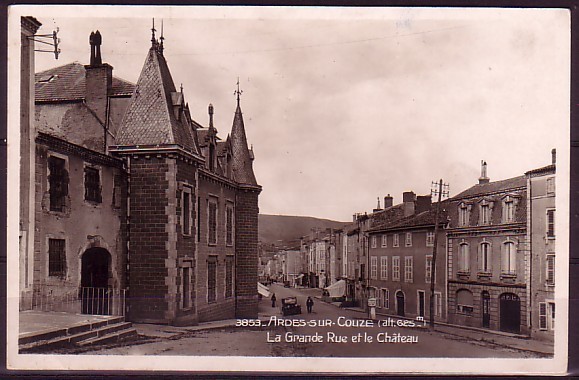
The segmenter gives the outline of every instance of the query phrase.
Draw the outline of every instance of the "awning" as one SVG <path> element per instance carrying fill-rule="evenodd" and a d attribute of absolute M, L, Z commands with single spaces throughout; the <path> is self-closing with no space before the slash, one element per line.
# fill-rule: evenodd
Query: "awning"
<path fill-rule="evenodd" d="M 270 297 L 270 293 L 268 288 L 264 285 L 258 282 L 258 293 L 262 295 L 262 296 L 267 298 Z"/>
<path fill-rule="evenodd" d="M 335 283 L 323 289 L 328 291 L 330 297 L 334 298 L 335 297 L 341 297 L 345 295 L 346 289 L 346 283 L 344 280 L 340 280 Z"/>

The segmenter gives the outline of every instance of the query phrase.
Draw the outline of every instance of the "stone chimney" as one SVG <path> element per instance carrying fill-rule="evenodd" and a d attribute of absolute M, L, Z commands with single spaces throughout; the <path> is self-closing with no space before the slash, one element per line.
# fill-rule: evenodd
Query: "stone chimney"
<path fill-rule="evenodd" d="M 491 178 L 487 177 L 487 163 L 483 160 L 481 160 L 481 176 L 479 179 L 479 184 L 484 184 L 489 183 L 490 179 Z"/>
<path fill-rule="evenodd" d="M 410 216 L 414 214 L 415 212 L 415 206 L 416 196 L 414 192 L 410 191 L 411 192 L 403 192 L 403 203 L 404 217 Z"/>
<path fill-rule="evenodd" d="M 86 104 L 95 114 L 103 125 L 106 125 L 107 101 L 110 90 L 112 86 L 112 73 L 113 67 L 105 63 L 102 63 L 100 48 L 102 40 L 99 30 L 95 32 L 91 33 L 89 40 L 91 47 L 90 65 L 85 65 L 86 75 L 86 91 L 85 100 Z"/>
<path fill-rule="evenodd" d="M 388 195 L 384 197 L 384 209 L 388 208 L 393 206 L 393 198 L 389 193 Z"/>
<path fill-rule="evenodd" d="M 554 147 L 551 152 L 552 160 L 552 164 L 555 165 L 556 163 L 556 150 Z"/>
<path fill-rule="evenodd" d="M 431 195 L 426 195 L 428 196 L 417 196 L 416 203 L 416 210 L 415 210 L 417 214 L 427 211 L 431 210 L 432 203 L 432 199 Z"/>

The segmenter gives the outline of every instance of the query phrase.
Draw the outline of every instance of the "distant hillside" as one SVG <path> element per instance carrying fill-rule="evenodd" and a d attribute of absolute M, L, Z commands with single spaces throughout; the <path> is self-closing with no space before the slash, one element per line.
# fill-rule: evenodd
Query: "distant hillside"
<path fill-rule="evenodd" d="M 263 242 L 278 245 L 283 241 L 286 244 L 298 239 L 302 236 L 307 235 L 313 227 L 322 229 L 329 228 L 334 228 L 338 229 L 344 226 L 348 222 L 341 222 L 313 217 L 274 215 L 259 214 L 259 240 Z"/>

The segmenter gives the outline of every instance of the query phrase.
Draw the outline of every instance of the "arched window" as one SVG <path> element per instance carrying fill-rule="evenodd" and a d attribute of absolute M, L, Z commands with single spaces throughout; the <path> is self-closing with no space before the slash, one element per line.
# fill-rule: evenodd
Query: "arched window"
<path fill-rule="evenodd" d="M 458 268 L 459 271 L 464 272 L 468 272 L 470 269 L 470 260 L 469 245 L 466 243 L 461 243 L 459 246 Z"/>
<path fill-rule="evenodd" d="M 491 246 L 488 242 L 484 242 L 480 244 L 480 271 L 486 273 L 491 272 Z"/>
<path fill-rule="evenodd" d="M 503 244 L 502 257 L 502 263 L 501 267 L 502 269 L 502 273 L 507 274 L 516 274 L 516 250 L 515 243 L 511 241 L 508 241 Z"/>

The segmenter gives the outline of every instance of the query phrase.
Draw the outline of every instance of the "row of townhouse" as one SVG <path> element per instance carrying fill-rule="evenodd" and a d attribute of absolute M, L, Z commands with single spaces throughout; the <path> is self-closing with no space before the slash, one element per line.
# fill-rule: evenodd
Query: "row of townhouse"
<path fill-rule="evenodd" d="M 440 203 L 438 220 L 436 216 L 437 203 L 432 203 L 430 196 L 417 196 L 412 192 L 404 192 L 402 203 L 394 205 L 390 195 L 384 197 L 384 208 L 377 207 L 372 213 L 356 214 L 351 222 L 339 230 L 316 231 L 302 241 L 302 251 L 307 251 L 309 286 L 324 288 L 340 280 L 345 282 L 345 302 L 366 308 L 369 297 L 376 299 L 377 314 L 430 318 L 431 296 L 435 321 L 453 324 L 530 335 L 536 338 L 552 340 L 555 323 L 555 153 L 553 149 L 551 164 L 510 179 L 491 182 L 486 175 L 486 162 L 481 165 L 481 176 L 477 184 Z M 436 264 L 432 261 L 435 243 L 437 252 Z M 431 295 L 431 279 L 434 274 L 434 291 Z M 438 223 L 438 237 L 434 229 Z"/>

